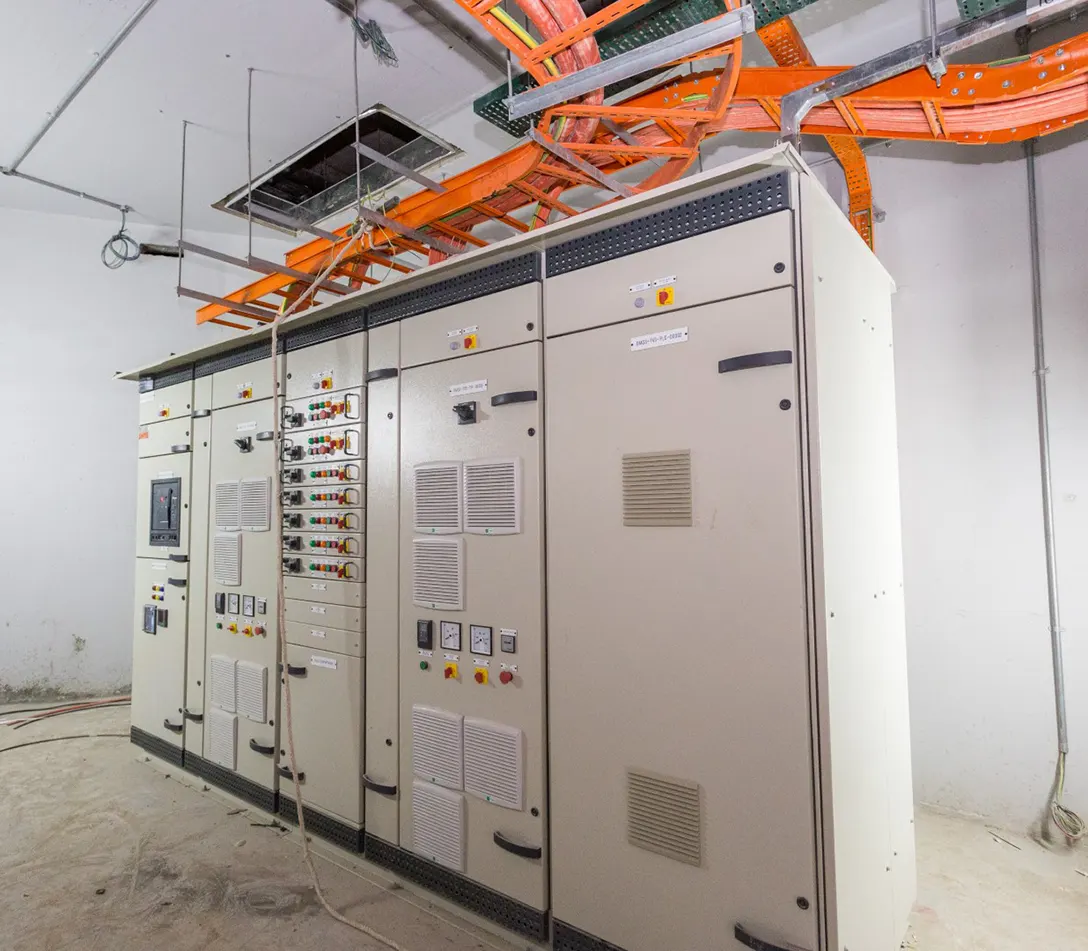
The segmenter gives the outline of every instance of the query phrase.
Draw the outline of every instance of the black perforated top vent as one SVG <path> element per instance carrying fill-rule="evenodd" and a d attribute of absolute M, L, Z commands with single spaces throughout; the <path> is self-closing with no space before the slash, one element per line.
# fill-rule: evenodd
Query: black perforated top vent
<path fill-rule="evenodd" d="M 552 277 L 715 230 L 776 212 L 790 207 L 789 172 L 781 171 L 764 178 L 670 208 L 566 242 L 548 250 L 546 260 L 547 277 Z"/>
<path fill-rule="evenodd" d="M 285 351 L 289 352 L 362 331 L 366 329 L 366 308 L 360 307 L 295 331 L 282 334 Z"/>
<path fill-rule="evenodd" d="M 218 372 L 253 363 L 271 356 L 271 341 L 260 341 L 198 362 L 195 367 L 195 378 L 201 378 Z"/>

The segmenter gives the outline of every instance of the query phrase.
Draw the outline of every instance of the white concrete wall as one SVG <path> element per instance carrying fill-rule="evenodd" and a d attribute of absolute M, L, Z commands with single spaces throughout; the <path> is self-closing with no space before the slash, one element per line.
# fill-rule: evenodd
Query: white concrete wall
<path fill-rule="evenodd" d="M 980 150 L 899 144 L 870 155 L 875 200 L 888 214 L 876 232 L 877 252 L 899 284 L 894 307 L 913 755 L 916 799 L 960 812 L 973 813 L 1015 828 L 1028 828 L 1038 819 L 1054 775 L 1056 742 L 1046 590 L 1034 383 L 1025 168 L 1020 147 Z M 1088 143 L 1064 137 L 1044 142 L 1038 168 L 1043 240 L 1045 325 L 1047 334 L 1056 516 L 1072 746 L 1067 793 L 1068 805 L 1088 813 L 1088 698 L 1078 686 L 1088 682 L 1088 409 L 1088 273 L 1083 252 L 1088 203 L 1083 186 Z M 842 198 L 841 177 L 832 163 L 817 169 L 834 194 Z"/>
<path fill-rule="evenodd" d="M 135 384 L 113 381 L 112 375 L 174 352 L 190 349 L 231 330 L 194 324 L 195 302 L 175 298 L 176 259 L 144 258 L 111 272 L 99 260 L 99 247 L 116 228 L 116 222 L 0 209 L 0 389 L 5 457 L 0 467 L 0 702 L 13 696 L 71 691 L 102 693 L 123 687 L 130 680 L 136 460 L 137 396 Z M 246 272 L 189 256 L 185 262 L 186 284 L 215 294 L 250 280 Z M 244 239 L 193 233 L 190 240 L 244 255 Z M 261 241 L 257 252 L 270 259 L 282 254 L 284 243 Z M 169 235 L 134 226 L 136 240 L 169 241 Z"/>

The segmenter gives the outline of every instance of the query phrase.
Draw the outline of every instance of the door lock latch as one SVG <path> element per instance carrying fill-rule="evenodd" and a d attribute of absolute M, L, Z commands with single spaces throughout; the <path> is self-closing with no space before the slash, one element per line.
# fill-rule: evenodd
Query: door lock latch
<path fill-rule="evenodd" d="M 458 416 L 458 425 L 473 424 L 477 422 L 477 401 L 468 401 L 453 405 L 453 412 Z"/>

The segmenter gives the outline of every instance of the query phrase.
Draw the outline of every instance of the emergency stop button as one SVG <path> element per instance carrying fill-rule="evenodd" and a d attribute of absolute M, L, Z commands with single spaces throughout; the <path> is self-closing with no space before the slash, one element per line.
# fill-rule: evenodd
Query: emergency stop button
<path fill-rule="evenodd" d="M 450 662 L 445 664 L 444 669 L 444 675 L 445 679 L 457 679 L 458 675 L 458 664 Z"/>

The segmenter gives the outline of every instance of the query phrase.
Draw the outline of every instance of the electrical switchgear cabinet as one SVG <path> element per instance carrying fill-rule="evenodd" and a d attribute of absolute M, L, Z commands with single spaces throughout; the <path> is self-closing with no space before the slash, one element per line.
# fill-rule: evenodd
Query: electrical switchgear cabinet
<path fill-rule="evenodd" d="M 293 318 L 283 326 L 282 399 L 273 398 L 265 330 L 151 367 L 153 387 L 141 396 L 133 741 L 293 821 L 295 788 L 285 756 L 283 690 L 289 681 L 306 827 L 518 934 L 566 951 L 718 951 L 722 948 L 895 951 L 915 890 L 889 278 L 791 148 L 781 148 L 450 260 Z M 275 619 L 277 569 L 283 563 L 288 667 L 279 671 Z M 175 527 L 168 506 L 152 539 L 151 485 L 171 488 L 183 505 Z M 283 492 L 284 548 L 263 521 L 265 492 Z M 268 440 L 274 411 L 282 414 L 283 446 Z M 186 582 L 160 589 L 160 574 Z"/>

